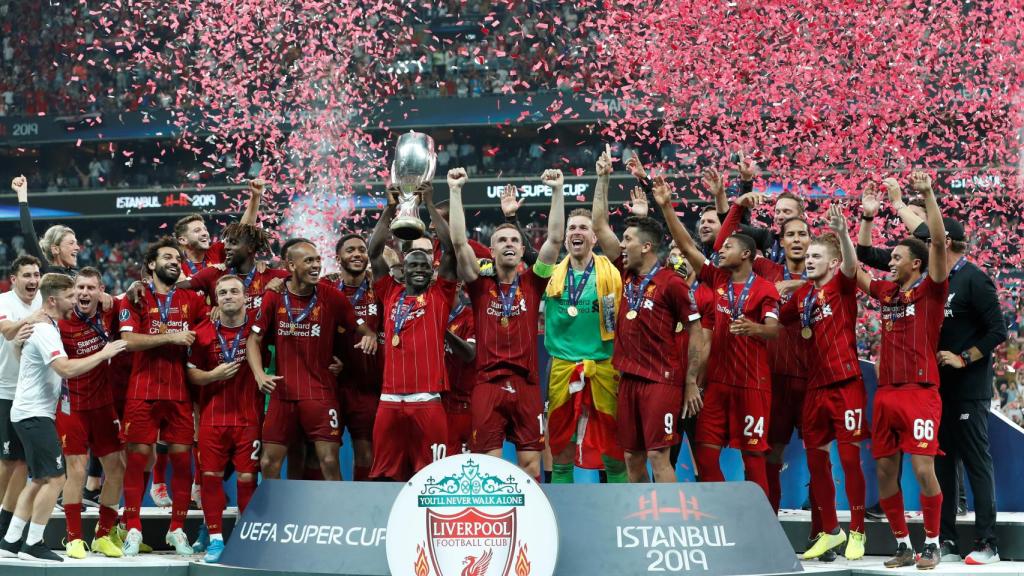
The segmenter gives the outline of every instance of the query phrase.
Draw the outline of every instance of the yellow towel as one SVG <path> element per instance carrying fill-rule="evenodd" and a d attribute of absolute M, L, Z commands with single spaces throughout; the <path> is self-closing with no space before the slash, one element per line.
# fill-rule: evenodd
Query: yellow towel
<path fill-rule="evenodd" d="M 612 262 L 604 255 L 594 255 L 595 263 L 594 272 L 596 276 L 600 319 L 601 337 L 603 341 L 613 340 L 615 335 L 615 324 L 621 299 L 622 285 L 621 275 Z M 563 292 L 570 264 L 570 259 L 567 255 L 561 262 L 554 267 L 546 289 L 547 295 L 552 298 L 560 298 Z"/>

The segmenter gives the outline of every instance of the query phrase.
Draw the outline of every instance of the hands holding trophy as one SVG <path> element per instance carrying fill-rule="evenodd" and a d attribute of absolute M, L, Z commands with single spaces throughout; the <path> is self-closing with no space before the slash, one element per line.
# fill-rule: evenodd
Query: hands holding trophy
<path fill-rule="evenodd" d="M 390 228 L 396 238 L 409 241 L 420 238 L 426 229 L 424 223 L 419 217 L 419 197 L 416 192 L 419 185 L 433 180 L 436 164 L 436 153 L 433 139 L 428 135 L 413 131 L 401 135 L 398 139 L 390 177 L 391 184 L 398 186 L 401 192 L 397 199 L 397 211 Z"/>

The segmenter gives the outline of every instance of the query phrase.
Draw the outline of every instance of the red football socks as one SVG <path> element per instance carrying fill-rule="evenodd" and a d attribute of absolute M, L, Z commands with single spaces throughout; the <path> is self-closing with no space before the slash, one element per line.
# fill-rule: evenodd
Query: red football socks
<path fill-rule="evenodd" d="M 123 515 L 127 529 L 136 529 L 141 531 L 140 509 L 146 486 L 144 482 L 145 470 L 149 457 L 145 454 L 129 451 L 127 455 L 127 463 L 124 478 L 124 492 L 125 506 Z"/>
<path fill-rule="evenodd" d="M 849 529 L 855 531 L 863 534 L 865 530 L 865 513 L 866 485 L 860 458 L 860 447 L 854 444 L 844 443 L 839 443 L 838 448 L 841 464 L 844 474 L 846 485 L 846 493 L 850 508 L 851 517 Z"/>
<path fill-rule="evenodd" d="M 67 537 L 67 542 L 71 542 L 82 538 L 82 523 L 81 519 L 82 509 L 82 505 L 80 501 L 79 503 L 65 503 L 63 507 L 65 516 Z"/>
<path fill-rule="evenodd" d="M 226 505 L 226 497 L 223 486 L 223 478 L 218 476 L 208 475 L 202 475 L 200 486 L 203 512 L 205 521 L 210 534 L 220 534 L 222 530 L 223 512 Z"/>
<path fill-rule="evenodd" d="M 715 448 L 704 445 L 697 445 L 695 451 L 695 458 L 698 471 L 698 480 L 704 482 L 710 482 L 714 481 L 721 482 L 725 480 L 720 464 L 720 448 Z"/>
<path fill-rule="evenodd" d="M 925 534 L 927 538 L 937 538 L 940 532 L 941 510 L 943 496 L 940 491 L 937 495 L 931 496 L 920 495 L 920 501 L 923 517 L 923 522 Z"/>
<path fill-rule="evenodd" d="M 172 468 L 171 496 L 172 500 L 172 513 L 169 531 L 173 531 L 184 526 L 191 500 L 192 459 L 190 451 L 185 452 L 170 453 L 169 458 Z"/>
<path fill-rule="evenodd" d="M 811 484 L 810 488 L 814 495 L 814 504 L 820 512 L 821 530 L 827 533 L 833 533 L 838 526 L 835 498 L 835 486 L 828 452 L 814 448 L 807 450 L 807 462 L 811 477 Z"/>
<path fill-rule="evenodd" d="M 770 461 L 766 461 L 768 496 L 769 501 L 774 511 L 778 513 L 780 507 L 781 495 L 781 478 L 782 464 Z"/>
<path fill-rule="evenodd" d="M 244 512 L 253 495 L 257 488 L 257 484 L 255 480 L 244 481 L 238 480 L 236 485 L 239 513 Z"/>
<path fill-rule="evenodd" d="M 901 491 L 889 497 L 880 499 L 879 503 L 885 513 L 894 537 L 898 539 L 908 536 L 908 528 L 904 512 L 903 495 Z"/>
<path fill-rule="evenodd" d="M 766 458 L 762 455 L 758 455 L 743 453 L 742 460 L 744 465 L 745 479 L 756 484 L 761 487 L 767 497 L 770 497 L 768 483 L 766 468 Z"/>

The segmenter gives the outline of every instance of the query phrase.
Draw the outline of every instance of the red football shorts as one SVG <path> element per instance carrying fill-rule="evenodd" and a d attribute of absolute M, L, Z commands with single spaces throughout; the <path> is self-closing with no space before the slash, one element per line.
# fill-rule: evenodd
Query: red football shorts
<path fill-rule="evenodd" d="M 809 449 L 824 446 L 834 440 L 844 443 L 860 442 L 870 437 L 866 406 L 866 394 L 863 380 L 858 376 L 839 383 L 808 391 L 803 408 L 803 427 L 802 431 L 805 448 Z"/>
<path fill-rule="evenodd" d="M 938 390 L 934 387 L 924 387 L 913 384 L 905 384 L 898 387 L 880 387 L 875 393 L 873 406 L 872 455 L 876 459 L 891 456 L 900 452 L 912 454 L 934 456 L 940 454 L 938 439 L 939 424 L 941 420 L 942 404 Z"/>
<path fill-rule="evenodd" d="M 539 386 L 528 384 L 524 378 L 516 376 L 503 376 L 498 381 L 478 383 L 473 389 L 471 403 L 473 432 L 469 446 L 473 452 L 480 453 L 501 449 L 506 438 L 516 445 L 517 451 L 542 451 L 544 447 L 544 406 Z"/>
<path fill-rule="evenodd" d="M 113 404 L 109 404 L 99 408 L 87 410 L 73 410 L 70 415 L 58 410 L 56 416 L 56 426 L 62 445 L 62 449 L 65 455 L 85 455 L 91 451 L 94 456 L 101 457 L 121 450 L 123 446 L 120 436 L 121 424 Z"/>
<path fill-rule="evenodd" d="M 665 448 L 678 444 L 681 440 L 679 429 L 679 411 L 683 402 L 684 386 L 653 382 L 624 373 L 621 377 L 619 386 L 617 419 L 617 438 L 623 449 L 630 452 L 643 452 Z"/>
<path fill-rule="evenodd" d="M 776 374 L 771 374 L 772 386 L 770 419 L 771 423 L 768 435 L 769 445 L 788 444 L 794 429 L 802 429 L 802 418 L 801 413 L 807 388 L 807 380 L 803 378 Z"/>
<path fill-rule="evenodd" d="M 276 394 L 271 394 L 269 404 L 262 431 L 263 442 L 290 446 L 297 440 L 303 438 L 309 441 L 341 443 L 341 413 L 336 398 L 317 400 L 283 400 Z"/>
<path fill-rule="evenodd" d="M 339 400 L 342 412 L 342 419 L 348 429 L 352 439 L 371 440 L 373 431 L 373 427 L 380 396 L 380 392 L 368 392 L 360 390 L 351 385 L 340 388 L 339 395 Z"/>
<path fill-rule="evenodd" d="M 247 426 L 201 426 L 198 433 L 199 465 L 201 472 L 223 472 L 229 460 L 233 462 L 235 468 L 238 473 L 258 473 L 259 469 L 261 447 L 259 427 L 255 425 Z"/>
<path fill-rule="evenodd" d="M 127 443 L 152 444 L 159 438 L 163 443 L 192 446 L 195 434 L 195 423 L 193 413 L 193 404 L 189 401 L 127 399 L 126 403 L 122 433 Z"/>
<path fill-rule="evenodd" d="M 373 440 L 374 461 L 370 474 L 370 479 L 388 479 L 396 481 L 406 481 L 418 471 L 433 462 L 447 456 L 447 420 L 442 403 L 438 401 L 420 402 L 400 402 L 380 401 L 374 427 Z"/>
<path fill-rule="evenodd" d="M 472 414 L 469 403 L 451 400 L 445 396 L 441 401 L 447 417 L 448 436 L 447 447 L 447 454 L 451 455 L 469 452 L 470 439 L 472 431 Z"/>
<path fill-rule="evenodd" d="M 749 452 L 762 452 L 770 450 L 767 438 L 771 400 L 769 391 L 750 388 L 744 388 L 715 383 L 708 386 L 705 391 L 703 408 L 698 415 L 696 437 L 696 443 L 723 447 L 727 446 Z"/>

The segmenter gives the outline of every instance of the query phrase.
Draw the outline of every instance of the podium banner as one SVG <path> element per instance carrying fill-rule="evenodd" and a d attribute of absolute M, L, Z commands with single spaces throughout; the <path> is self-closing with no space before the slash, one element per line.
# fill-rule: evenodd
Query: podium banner
<path fill-rule="evenodd" d="M 751 482 L 726 483 L 625 484 L 605 485 L 546 485 L 545 490 L 558 520 L 560 547 L 557 574 L 615 574 L 619 576 L 696 573 L 717 576 L 801 572 L 802 567 L 791 545 L 761 489 Z"/>
<path fill-rule="evenodd" d="M 222 563 L 231 566 L 283 572 L 308 572 L 341 575 L 386 576 L 390 574 L 385 550 L 387 521 L 393 503 L 404 484 L 392 483 L 302 481 L 293 480 L 264 480 L 236 525 L 222 556 Z"/>

